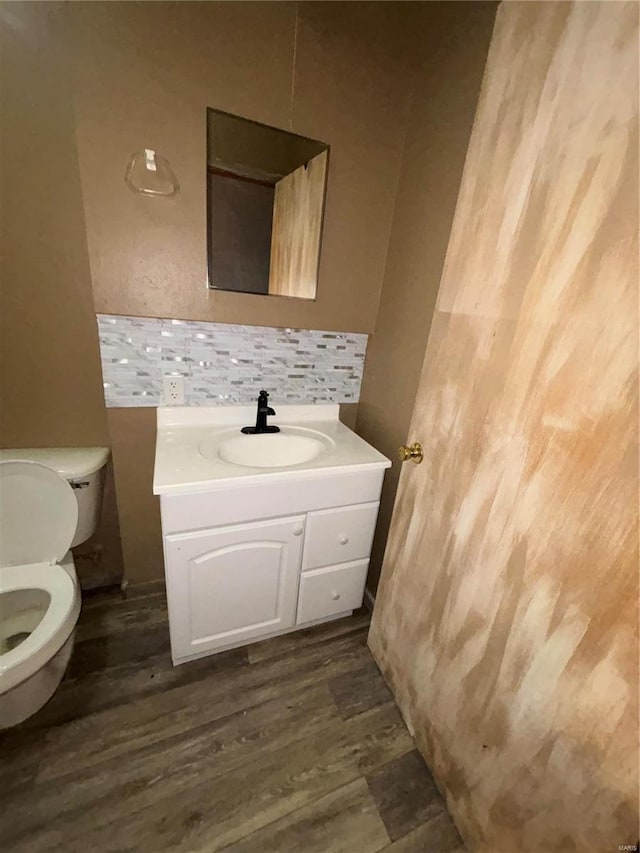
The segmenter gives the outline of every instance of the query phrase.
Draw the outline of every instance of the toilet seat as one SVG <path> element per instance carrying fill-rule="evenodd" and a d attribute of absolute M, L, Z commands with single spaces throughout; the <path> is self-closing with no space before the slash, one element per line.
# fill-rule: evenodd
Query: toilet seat
<path fill-rule="evenodd" d="M 0 695 L 24 681 L 44 666 L 62 647 L 71 635 L 80 611 L 80 597 L 78 587 L 72 578 L 58 563 L 66 554 L 74 537 L 78 518 L 78 505 L 69 483 L 55 471 L 36 461 L 0 461 L 0 612 L 2 611 L 4 594 L 37 591 L 45 592 L 50 597 L 43 617 L 26 638 L 13 649 L 0 655 Z"/>
<path fill-rule="evenodd" d="M 74 629 L 80 610 L 80 597 L 78 587 L 62 566 L 46 563 L 32 564 L 0 568 L 0 607 L 2 594 L 16 591 L 41 590 L 47 593 L 50 598 L 45 614 L 37 626 L 28 637 L 15 648 L 0 655 L 0 693 L 4 693 L 33 675 L 55 655 L 68 639 Z"/>

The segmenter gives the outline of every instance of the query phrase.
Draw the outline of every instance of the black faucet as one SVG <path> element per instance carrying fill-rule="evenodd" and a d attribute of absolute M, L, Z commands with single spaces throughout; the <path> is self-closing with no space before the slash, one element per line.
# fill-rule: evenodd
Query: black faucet
<path fill-rule="evenodd" d="M 267 416 L 273 416 L 277 413 L 268 404 L 268 394 L 265 390 L 261 390 L 258 398 L 257 407 L 256 425 L 243 427 L 240 431 L 245 434 L 253 434 L 276 433 L 280 431 L 278 426 L 267 424 Z"/>

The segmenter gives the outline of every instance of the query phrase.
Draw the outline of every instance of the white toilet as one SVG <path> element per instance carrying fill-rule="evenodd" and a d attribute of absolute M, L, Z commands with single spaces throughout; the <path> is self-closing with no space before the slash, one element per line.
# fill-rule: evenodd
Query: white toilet
<path fill-rule="evenodd" d="M 54 693 L 62 679 L 72 651 L 75 626 L 80 612 L 80 589 L 70 548 L 88 539 L 95 531 L 100 513 L 105 468 L 110 452 L 105 448 L 51 448 L 53 449 L 0 450 L 0 729 L 18 724 L 39 710 Z"/>

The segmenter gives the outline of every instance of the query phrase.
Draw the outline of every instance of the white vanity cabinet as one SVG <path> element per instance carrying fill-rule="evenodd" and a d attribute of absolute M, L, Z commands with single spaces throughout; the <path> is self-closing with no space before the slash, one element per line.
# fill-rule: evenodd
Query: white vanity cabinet
<path fill-rule="evenodd" d="M 362 604 L 371 547 L 377 519 L 383 470 L 299 482 L 294 489 L 288 484 L 234 488 L 199 494 L 161 497 L 161 507 L 172 656 L 175 664 L 330 619 L 346 616 Z M 346 501 L 348 505 L 328 506 Z"/>
<path fill-rule="evenodd" d="M 301 561 L 305 516 L 236 525 L 209 530 L 170 535 L 165 538 L 165 555 L 171 624 L 171 639 L 175 657 L 198 655 L 231 645 L 236 645 L 291 628 L 295 623 L 299 568 Z"/>
<path fill-rule="evenodd" d="M 208 410 L 159 409 L 154 490 L 160 501 L 172 658 L 175 664 L 349 614 L 362 604 L 384 473 L 390 462 L 339 422 L 337 405 L 277 407 L 281 429 L 276 446 L 257 437 L 241 438 L 239 426 L 249 422 L 254 409 L 242 407 Z M 322 452 L 305 463 L 290 464 L 290 470 L 280 467 L 259 469 L 260 454 L 299 448 L 299 437 L 317 436 Z M 232 443 L 240 448 L 239 460 L 231 463 L 225 450 Z M 241 464 L 250 449 L 254 454 L 252 466 Z"/>

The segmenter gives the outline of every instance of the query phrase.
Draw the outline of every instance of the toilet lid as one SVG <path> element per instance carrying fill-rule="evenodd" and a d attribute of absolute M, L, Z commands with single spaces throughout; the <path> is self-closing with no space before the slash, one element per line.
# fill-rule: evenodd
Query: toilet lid
<path fill-rule="evenodd" d="M 78 505 L 72 489 L 68 482 L 56 472 L 42 464 L 30 461 L 0 461 L 0 567 L 47 562 L 54 563 L 59 561 L 69 549 L 75 533 L 78 517 Z"/>

